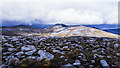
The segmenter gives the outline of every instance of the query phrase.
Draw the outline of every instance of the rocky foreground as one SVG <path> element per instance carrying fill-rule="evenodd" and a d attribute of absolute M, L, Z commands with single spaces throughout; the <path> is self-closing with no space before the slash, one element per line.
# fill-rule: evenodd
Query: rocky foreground
<path fill-rule="evenodd" d="M 3 65 L 0 67 L 5 68 L 9 67 L 12 68 L 29 68 L 33 67 L 37 68 L 46 67 L 51 67 L 53 68 L 53 66 L 58 68 L 62 68 L 68 66 L 69 66 L 72 68 L 110 68 L 120 68 L 120 39 L 105 38 L 89 37 L 82 37 L 78 36 L 74 37 L 36 37 L 18 36 L 2 36 L 2 41 L 0 41 L 1 44 L 2 42 L 2 53 Z"/>

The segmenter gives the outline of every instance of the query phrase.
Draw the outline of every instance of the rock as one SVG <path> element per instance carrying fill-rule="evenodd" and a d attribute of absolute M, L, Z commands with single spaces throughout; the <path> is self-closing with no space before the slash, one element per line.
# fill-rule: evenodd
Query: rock
<path fill-rule="evenodd" d="M 92 50 L 92 52 L 97 52 L 97 50 Z"/>
<path fill-rule="evenodd" d="M 89 65 L 89 68 L 94 68 L 94 65 Z"/>
<path fill-rule="evenodd" d="M 68 46 L 64 46 L 63 48 L 68 48 Z"/>
<path fill-rule="evenodd" d="M 8 68 L 8 65 L 1 65 L 0 68 Z"/>
<path fill-rule="evenodd" d="M 52 44 L 47 43 L 49 44 L 46 44 L 46 46 L 50 46 Z"/>
<path fill-rule="evenodd" d="M 60 58 L 63 58 L 65 56 L 60 56 Z"/>
<path fill-rule="evenodd" d="M 65 54 L 65 52 L 61 52 L 61 54 Z"/>
<path fill-rule="evenodd" d="M 120 57 L 120 53 L 116 53 L 116 55 Z"/>
<path fill-rule="evenodd" d="M 21 51 L 21 52 L 16 53 L 17 57 L 22 58 L 26 57 L 24 56 L 20 56 L 25 53 Z"/>
<path fill-rule="evenodd" d="M 82 61 L 86 62 L 88 60 L 83 58 L 82 57 Z"/>
<path fill-rule="evenodd" d="M 103 55 L 94 54 L 94 58 L 97 58 L 97 56 L 101 58 L 106 57 Z"/>
<path fill-rule="evenodd" d="M 42 42 L 40 42 L 40 45 L 46 45 Z"/>
<path fill-rule="evenodd" d="M 37 41 L 45 41 L 47 39 L 45 38 L 41 38 Z"/>
<path fill-rule="evenodd" d="M 77 56 L 80 58 L 82 58 L 82 56 Z"/>
<path fill-rule="evenodd" d="M 53 50 L 53 52 L 61 53 L 60 50 Z"/>
<path fill-rule="evenodd" d="M 18 64 L 20 60 L 16 57 L 13 57 L 8 60 L 8 65 L 12 64 L 13 63 L 16 65 Z M 11 61 L 15 60 L 15 62 L 13 62 Z"/>
<path fill-rule="evenodd" d="M 8 51 L 16 51 L 18 49 L 14 48 L 8 48 Z"/>
<path fill-rule="evenodd" d="M 72 65 L 73 64 L 68 63 L 68 64 L 62 66 L 59 68 L 77 68 Z"/>
<path fill-rule="evenodd" d="M 65 65 L 63 66 L 73 66 L 73 65 L 69 63 Z"/>
<path fill-rule="evenodd" d="M 75 63 L 80 63 L 80 61 L 78 60 L 76 60 Z"/>
<path fill-rule="evenodd" d="M 107 58 L 113 58 L 111 56 L 107 56 Z"/>
<path fill-rule="evenodd" d="M 15 68 L 12 66 L 8 66 L 8 68 Z"/>
<path fill-rule="evenodd" d="M 112 68 L 117 68 L 117 66 L 116 65 L 112 65 Z"/>
<path fill-rule="evenodd" d="M 68 61 L 68 59 L 65 59 L 65 61 Z"/>
<path fill-rule="evenodd" d="M 119 47 L 120 45 L 119 44 L 115 44 L 114 47 L 115 48 Z"/>
<path fill-rule="evenodd" d="M 80 66 L 78 67 L 80 68 L 84 68 L 84 66 L 82 65 Z"/>
<path fill-rule="evenodd" d="M 22 52 L 23 51 L 34 50 L 36 49 L 35 46 L 31 45 L 28 45 L 21 47 Z"/>
<path fill-rule="evenodd" d="M 91 60 L 91 63 L 95 63 L 95 60 Z"/>
<path fill-rule="evenodd" d="M 3 52 L 3 55 L 7 55 L 13 53 L 11 52 Z"/>
<path fill-rule="evenodd" d="M 15 47 L 11 44 L 5 43 L 4 46 L 13 47 Z"/>
<path fill-rule="evenodd" d="M 11 53 L 11 55 L 4 59 L 7 61 L 11 59 L 11 58 L 15 58 L 14 57 Z"/>
<path fill-rule="evenodd" d="M 82 56 L 84 56 L 84 54 L 82 53 L 79 54 Z"/>
<path fill-rule="evenodd" d="M 76 60 L 74 64 L 73 62 L 73 65 L 78 66 L 82 65 L 81 64 L 79 60 Z"/>
<path fill-rule="evenodd" d="M 36 59 L 36 56 L 29 56 L 28 58 L 32 59 Z"/>
<path fill-rule="evenodd" d="M 53 55 L 48 52 L 44 52 L 43 50 L 40 50 L 39 49 L 38 54 L 41 56 L 36 59 L 40 60 L 44 58 L 47 58 L 45 59 L 50 60 L 54 58 L 54 55 Z"/>
<path fill-rule="evenodd" d="M 31 51 L 25 52 L 26 55 L 31 55 L 37 51 L 36 49 Z"/>
<path fill-rule="evenodd" d="M 103 68 L 110 68 L 109 64 L 104 60 L 100 60 L 101 65 L 102 63 Z"/>

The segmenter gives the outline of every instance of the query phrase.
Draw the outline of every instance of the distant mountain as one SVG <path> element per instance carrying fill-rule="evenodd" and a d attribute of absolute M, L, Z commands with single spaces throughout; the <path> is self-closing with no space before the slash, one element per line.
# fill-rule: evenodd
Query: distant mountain
<path fill-rule="evenodd" d="M 84 26 L 91 27 L 101 30 L 112 33 L 120 35 L 120 29 L 118 25 L 119 24 L 100 24 L 96 25 L 82 25 Z"/>
<path fill-rule="evenodd" d="M 53 29 L 53 32 L 47 36 L 59 36 L 63 37 L 76 36 L 82 36 L 95 37 L 105 37 L 114 38 L 118 38 L 118 35 L 107 32 L 94 28 L 90 27 L 82 26 L 77 26 L 73 27 L 63 27 L 55 29 Z"/>
<path fill-rule="evenodd" d="M 57 26 L 68 27 L 67 25 L 63 24 L 56 24 L 53 26 Z"/>
<path fill-rule="evenodd" d="M 104 31 L 116 34 L 120 35 L 120 29 L 104 29 L 106 30 L 102 30 Z"/>
<path fill-rule="evenodd" d="M 33 33 L 37 33 L 41 34 L 42 32 L 42 30 L 28 26 L 24 25 L 16 25 L 18 26 L 5 27 L 3 27 L 1 28 L 3 36 L 4 35 L 27 35 Z"/>
<path fill-rule="evenodd" d="M 48 28 L 42 29 L 35 28 L 28 26 L 24 25 L 20 25 L 8 27 L 1 28 L 3 29 L 0 28 L 2 30 L 2 34 L 5 35 L 20 35 L 35 36 L 33 35 L 42 36 L 58 36 L 62 37 L 77 36 L 82 36 L 87 37 L 85 36 L 90 37 L 103 37 L 114 38 L 118 38 L 118 35 L 116 34 L 114 34 L 100 30 L 95 28 L 83 26 L 75 26 L 69 27 L 71 26 L 67 27 L 69 26 L 62 24 L 56 24 L 50 27 L 46 27 Z"/>

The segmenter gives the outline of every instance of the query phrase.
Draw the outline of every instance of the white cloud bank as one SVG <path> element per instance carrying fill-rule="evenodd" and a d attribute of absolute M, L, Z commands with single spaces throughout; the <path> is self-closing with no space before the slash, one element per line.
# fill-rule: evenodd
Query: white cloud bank
<path fill-rule="evenodd" d="M 89 0 L 57 0 L 48 0 L 50 1 L 44 0 L 26 0 L 14 0 L 8 1 L 10 0 L 6 0 L 2 2 L 2 18 L 3 20 L 7 20 L 14 21 L 14 20 L 19 21 L 24 21 L 31 24 L 31 21 L 34 21 L 36 19 L 43 21 L 46 24 L 56 24 L 57 22 L 61 22 L 65 24 L 102 24 L 106 22 L 106 23 L 111 24 L 118 24 L 118 11 L 117 0 L 96 0 L 91 0 L 90 4 L 89 1 Z M 44 24 L 40 22 L 38 22 L 36 23 L 42 24 Z M 34 23 L 36 22 L 32 22 Z"/>

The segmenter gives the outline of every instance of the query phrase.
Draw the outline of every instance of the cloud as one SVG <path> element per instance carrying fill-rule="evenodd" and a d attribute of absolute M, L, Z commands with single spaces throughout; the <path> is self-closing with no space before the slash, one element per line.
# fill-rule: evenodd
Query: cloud
<path fill-rule="evenodd" d="M 102 24 L 104 22 L 102 17 L 101 13 L 93 11 L 87 10 L 86 10 L 82 12 L 78 10 L 78 11 L 74 9 L 71 8 L 67 9 L 63 11 L 51 11 L 48 15 L 47 20 L 50 21 L 48 20 L 52 21 L 50 20 L 62 22 L 66 22 L 66 24 Z"/>
<path fill-rule="evenodd" d="M 109 24 L 116 24 L 118 23 L 117 20 L 118 22 L 117 3 L 119 1 L 115 0 L 97 0 L 91 0 L 90 4 L 88 0 L 68 0 L 54 0 L 48 1 L 44 0 L 30 0 L 32 1 L 24 0 L 14 0 L 8 1 L 10 0 L 4 0 L 2 4 L 2 18 L 3 20 L 16 21 L 25 21 L 23 22 L 31 24 L 34 23 L 43 24 L 44 21 L 44 24 L 54 24 L 58 22 L 61 22 L 65 24 L 101 24 L 105 22 L 107 22 Z M 36 20 L 40 20 L 40 22 L 33 22 Z"/>

